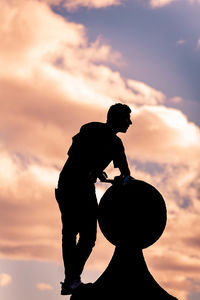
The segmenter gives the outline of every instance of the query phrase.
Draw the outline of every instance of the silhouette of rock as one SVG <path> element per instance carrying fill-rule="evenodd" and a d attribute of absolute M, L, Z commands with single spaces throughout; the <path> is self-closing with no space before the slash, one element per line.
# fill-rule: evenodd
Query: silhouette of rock
<path fill-rule="evenodd" d="M 158 284 L 150 273 L 145 262 L 142 250 L 157 241 L 163 232 L 166 225 L 167 215 L 165 203 L 161 194 L 151 185 L 143 181 L 135 180 L 131 180 L 125 185 L 115 184 L 106 191 L 101 200 L 99 206 L 99 222 L 100 228 L 107 239 L 116 246 L 113 256 L 107 268 L 99 278 L 93 284 L 81 286 L 71 297 L 71 300 L 101 300 L 124 299 L 128 298 L 146 300 L 146 299 L 161 300 L 173 300 L 177 299 L 169 294 Z"/>

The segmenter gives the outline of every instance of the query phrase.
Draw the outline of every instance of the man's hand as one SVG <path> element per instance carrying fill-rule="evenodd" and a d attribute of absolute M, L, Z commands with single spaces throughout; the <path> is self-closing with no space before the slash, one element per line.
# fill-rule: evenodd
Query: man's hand
<path fill-rule="evenodd" d="M 131 176 L 129 175 L 125 176 L 127 175 L 122 175 L 122 174 L 119 176 L 115 176 L 114 179 L 114 184 L 119 184 L 126 185 L 130 180 L 134 180 L 135 179 Z"/>
<path fill-rule="evenodd" d="M 101 182 L 105 182 L 108 176 L 107 175 L 105 172 L 102 172 L 97 175 L 97 176 L 100 180 Z"/>

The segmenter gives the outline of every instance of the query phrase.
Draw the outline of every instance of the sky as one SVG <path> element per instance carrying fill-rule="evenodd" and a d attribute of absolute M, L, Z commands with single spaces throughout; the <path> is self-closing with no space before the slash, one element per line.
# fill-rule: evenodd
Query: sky
<path fill-rule="evenodd" d="M 160 239 L 152 246 L 143 251 L 149 269 L 158 283 L 170 293 L 181 300 L 200 300 L 200 229 L 199 223 L 200 203 L 200 182 L 199 178 L 200 150 L 200 123 L 199 116 L 200 106 L 199 89 L 200 67 L 200 1 L 196 0 L 44 0 L 1 0 L 0 5 L 0 99 L 1 103 L 0 118 L 0 209 L 1 213 L 0 224 L 1 228 L 0 245 L 0 297 L 4 300 L 61 299 L 59 282 L 63 280 L 63 268 L 61 254 L 61 226 L 60 215 L 54 196 L 54 192 L 59 174 L 66 159 L 72 136 L 77 133 L 82 124 L 92 121 L 105 122 L 108 108 L 113 104 L 119 102 L 128 104 L 131 108 L 133 125 L 126 134 L 119 134 L 124 144 L 132 176 L 148 182 L 156 187 L 162 194 L 166 203 L 168 216 L 166 229 Z M 99 231 L 95 248 L 86 265 L 83 275 L 83 282 L 94 282 L 105 269 L 111 259 L 114 248 Z M 99 201 L 108 185 L 97 182 L 96 188 Z M 106 170 L 110 178 L 118 174 L 111 164 Z"/>

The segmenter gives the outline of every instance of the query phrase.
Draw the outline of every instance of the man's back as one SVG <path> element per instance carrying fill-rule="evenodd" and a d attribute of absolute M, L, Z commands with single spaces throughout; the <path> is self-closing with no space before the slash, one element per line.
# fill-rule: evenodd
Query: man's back
<path fill-rule="evenodd" d="M 109 164 L 113 160 L 115 168 L 117 167 L 121 159 L 124 159 L 124 148 L 122 143 L 120 139 L 109 126 L 105 123 L 96 122 L 92 122 L 86 124 L 81 127 L 80 132 L 73 137 L 73 141 L 71 146 L 68 152 L 69 157 L 63 168 L 63 169 L 60 175 L 60 183 L 66 179 L 71 174 L 77 174 L 86 176 L 92 171 L 97 174 L 105 169 Z"/>

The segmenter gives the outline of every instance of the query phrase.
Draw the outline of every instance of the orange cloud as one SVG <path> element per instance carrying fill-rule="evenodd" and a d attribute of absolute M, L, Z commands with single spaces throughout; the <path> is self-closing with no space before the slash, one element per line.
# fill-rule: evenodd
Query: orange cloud
<path fill-rule="evenodd" d="M 65 0 L 64 2 L 64 6 L 69 10 L 74 10 L 78 8 L 79 7 L 99 8 L 101 8 L 114 5 L 120 5 L 122 1 L 120 0 Z"/>
<path fill-rule="evenodd" d="M 142 161 L 149 161 L 159 163 L 187 163 L 187 158 L 192 156 L 194 161 L 199 161 L 200 133 L 199 127 L 188 121 L 185 115 L 178 110 L 161 106 L 143 106 L 135 111 L 135 115 L 133 112 L 133 127 L 129 129 L 128 134 L 123 138 L 127 145 L 128 153 L 130 156 Z M 188 160 L 188 164 L 192 164 L 192 162 Z"/>
<path fill-rule="evenodd" d="M 12 278 L 9 274 L 5 273 L 1 273 L 0 276 L 0 286 L 2 287 L 6 286 L 10 284 L 12 280 Z"/>
<path fill-rule="evenodd" d="M 78 103 L 82 102 L 90 105 L 107 107 L 113 103 L 113 98 L 124 98 L 128 101 L 132 101 L 141 104 L 142 100 L 141 97 L 146 95 L 147 86 L 139 82 L 129 81 L 124 80 L 118 72 L 114 72 L 106 66 L 107 62 L 117 63 L 122 63 L 121 55 L 115 51 L 99 37 L 94 43 L 88 44 L 86 34 L 83 26 L 69 22 L 54 14 L 44 3 L 31 1 L 26 2 L 22 1 L 18 6 L 12 6 L 8 4 L 2 4 L 1 14 L 1 18 L 6 25 L 2 27 L 0 32 L 2 39 L 0 50 L 2 59 L 0 59 L 1 69 L 1 78 L 5 80 L 13 81 L 14 85 L 27 84 L 27 89 L 32 88 L 42 94 L 48 91 L 49 87 L 51 86 L 55 96 L 64 98 Z M 155 96 L 155 91 L 149 89 L 148 94 L 148 98 L 143 97 L 143 102 L 154 101 L 159 97 L 159 101 L 162 96 Z M 106 64 L 98 65 L 99 61 Z M 31 17 L 28 11 L 32 11 Z M 37 27 L 32 25 L 37 23 Z M 6 15 L 10 15 L 9 19 Z"/>
<path fill-rule="evenodd" d="M 52 286 L 46 283 L 38 283 L 37 285 L 37 289 L 41 291 L 46 291 L 51 290 L 54 288 Z"/>
<path fill-rule="evenodd" d="M 150 3 L 150 4 L 153 8 L 157 8 L 162 7 L 171 3 L 175 1 L 176 0 L 151 0 Z"/>
<path fill-rule="evenodd" d="M 135 94 L 135 97 L 134 102 L 139 104 L 143 104 L 145 103 L 151 105 L 155 105 L 164 102 L 166 98 L 164 94 L 161 92 L 145 84 L 145 83 L 133 80 L 128 80 L 128 85 L 132 90 Z"/>
<path fill-rule="evenodd" d="M 164 7 L 165 6 L 178 0 L 150 0 L 149 2 L 151 6 L 151 7 L 156 8 Z M 192 4 L 196 2 L 199 3 L 200 3 L 200 1 L 198 0 L 188 0 L 188 2 Z M 182 41 L 180 41 L 180 44 L 182 44 Z M 183 43 L 185 42 L 184 40 Z"/>
<path fill-rule="evenodd" d="M 121 4 L 122 0 L 42 0 L 42 2 L 47 3 L 50 5 L 61 5 L 71 11 L 73 11 L 79 8 L 80 7 L 97 8 L 102 8 L 114 5 L 114 6 L 119 5 Z"/>
<path fill-rule="evenodd" d="M 70 22 L 53 13 L 44 2 L 32 1 L 9 1 L 0 3 L 0 17 L 2 21 L 0 31 L 1 40 L 0 49 L 0 95 L 2 100 L 0 114 L 1 119 L 0 134 L 0 178 L 1 182 L 0 197 L 1 217 L 0 221 L 1 233 L 0 239 L 1 257 L 8 257 L 24 259 L 46 259 L 61 261 L 61 226 L 59 210 L 54 197 L 54 189 L 57 183 L 58 175 L 66 158 L 66 154 L 71 142 L 71 138 L 79 129 L 83 123 L 91 121 L 105 121 L 107 108 L 120 98 L 133 109 L 133 125 L 125 136 L 121 136 L 125 144 L 133 176 L 147 181 L 159 188 L 166 200 L 168 211 L 168 222 L 166 230 L 156 245 L 146 250 L 150 265 L 156 274 L 158 273 L 160 282 L 170 289 L 176 291 L 186 299 L 188 291 L 197 288 L 194 282 L 199 265 L 195 259 L 198 255 L 200 243 L 198 239 L 199 199 L 198 189 L 199 183 L 199 160 L 200 136 L 199 127 L 188 121 L 185 115 L 178 110 L 165 107 L 165 94 L 141 82 L 130 79 L 124 79 L 119 72 L 114 72 L 107 64 L 112 59 L 113 64 L 124 63 L 121 55 L 117 52 L 100 37 L 92 43 L 88 43 L 86 32 L 83 25 Z M 113 248 L 99 233 L 97 244 L 87 266 L 102 271 L 106 266 L 112 254 Z M 154 173 L 136 167 L 132 161 L 156 164 L 162 168 Z M 98 184 L 98 198 L 102 195 L 107 185 Z M 110 166 L 111 175 L 115 174 Z M 187 275 L 188 270 L 190 279 Z"/>

